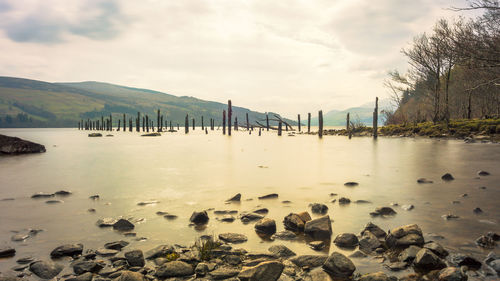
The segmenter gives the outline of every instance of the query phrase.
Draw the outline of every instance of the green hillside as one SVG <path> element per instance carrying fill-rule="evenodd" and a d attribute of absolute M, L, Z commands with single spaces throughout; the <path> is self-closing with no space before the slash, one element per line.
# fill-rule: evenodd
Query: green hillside
<path fill-rule="evenodd" d="M 157 111 L 159 108 L 165 119 L 175 124 L 184 124 L 184 119 L 187 113 L 190 119 L 195 118 L 198 125 L 202 115 L 205 120 L 205 126 L 210 118 L 214 118 L 217 126 L 221 121 L 223 110 L 228 108 L 226 104 L 202 100 L 197 98 L 184 96 L 180 97 L 156 91 L 128 87 L 98 82 L 60 83 L 53 83 L 19 78 L 5 77 L 0 77 L 0 127 L 76 127 L 80 119 L 99 119 L 103 116 L 113 115 L 114 125 L 117 126 L 118 119 L 122 119 L 124 113 L 131 117 L 135 120 L 138 110 L 142 115 L 147 114 L 156 122 Z M 249 110 L 245 108 L 233 106 L 233 116 L 237 117 L 240 124 L 245 124 L 245 114 L 249 114 L 250 123 L 265 119 L 265 114 Z"/>

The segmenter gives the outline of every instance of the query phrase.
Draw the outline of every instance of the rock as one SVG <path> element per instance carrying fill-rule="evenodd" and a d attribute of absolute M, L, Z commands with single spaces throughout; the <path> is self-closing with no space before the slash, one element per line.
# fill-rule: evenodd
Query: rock
<path fill-rule="evenodd" d="M 159 201 L 153 200 L 151 201 L 142 201 L 137 203 L 138 206 L 141 206 L 152 205 L 160 203 Z"/>
<path fill-rule="evenodd" d="M 431 250 L 423 248 L 417 253 L 414 262 L 415 267 L 425 270 L 429 270 L 428 271 L 432 270 L 441 269 L 447 266 L 445 264 L 437 255 L 435 255 Z"/>
<path fill-rule="evenodd" d="M 146 259 L 154 259 L 159 257 L 163 257 L 167 255 L 175 252 L 175 250 L 173 246 L 169 245 L 160 245 L 148 251 L 146 251 L 145 256 Z"/>
<path fill-rule="evenodd" d="M 330 217 L 327 215 L 322 217 L 306 222 L 304 229 L 304 233 L 316 239 L 329 239 L 332 233 L 332 230 Z"/>
<path fill-rule="evenodd" d="M 29 270 L 32 272 L 37 276 L 43 279 L 51 279 L 55 277 L 62 271 L 64 267 L 62 265 L 49 261 L 36 261 L 32 263 L 31 262 Z"/>
<path fill-rule="evenodd" d="M 74 256 L 81 255 L 83 250 L 83 245 L 81 244 L 67 244 L 58 247 L 53 250 L 49 255 L 53 258 L 59 258 L 65 256 Z"/>
<path fill-rule="evenodd" d="M 348 256 L 351 258 L 362 258 L 367 257 L 367 255 L 361 251 L 359 250 L 357 250 Z"/>
<path fill-rule="evenodd" d="M 312 213 L 319 214 L 326 214 L 328 211 L 328 207 L 326 205 L 319 203 L 314 203 L 310 205 Z"/>
<path fill-rule="evenodd" d="M 49 200 L 44 203 L 49 204 L 65 203 L 63 202 L 65 201 L 60 200 Z"/>
<path fill-rule="evenodd" d="M 356 182 L 347 182 L 343 184 L 345 185 L 343 186 L 352 187 L 357 186 L 360 184 Z"/>
<path fill-rule="evenodd" d="M 54 193 L 54 194 L 58 196 L 68 196 L 72 194 L 72 192 L 63 190 L 61 190 Z"/>
<path fill-rule="evenodd" d="M 146 137 L 152 137 L 161 136 L 161 133 L 157 132 L 152 132 L 154 133 L 141 134 L 141 136 Z"/>
<path fill-rule="evenodd" d="M 219 239 L 225 242 L 230 243 L 242 243 L 247 241 L 248 240 L 247 236 L 243 234 L 233 233 L 223 233 L 218 235 Z"/>
<path fill-rule="evenodd" d="M 415 258 L 417 254 L 421 249 L 420 247 L 412 245 L 404 250 L 399 254 L 398 258 L 401 262 L 412 263 Z"/>
<path fill-rule="evenodd" d="M 370 204 L 373 202 L 366 200 L 357 200 L 355 201 L 354 202 L 354 203 L 359 204 Z"/>
<path fill-rule="evenodd" d="M 434 182 L 431 180 L 429 180 L 425 178 L 419 178 L 418 180 L 417 178 L 417 183 L 424 184 L 430 184 Z"/>
<path fill-rule="evenodd" d="M 287 247 L 283 245 L 273 245 L 267 250 L 276 256 L 282 258 L 288 258 L 296 255 L 296 253 L 291 250 Z"/>
<path fill-rule="evenodd" d="M 11 268 L 12 270 L 17 271 L 23 271 L 29 267 L 29 265 L 25 264 L 23 265 L 17 265 Z"/>
<path fill-rule="evenodd" d="M 492 261 L 488 264 L 493 270 L 495 270 L 496 271 L 497 275 L 500 275 L 500 259 L 496 259 Z"/>
<path fill-rule="evenodd" d="M 99 248 L 96 252 L 97 255 L 105 257 L 112 256 L 113 256 L 119 253 L 119 251 L 114 249 Z"/>
<path fill-rule="evenodd" d="M 480 176 L 486 176 L 490 175 L 490 173 L 486 171 L 481 170 L 476 173 Z"/>
<path fill-rule="evenodd" d="M 305 212 L 301 212 L 297 214 L 304 223 L 305 223 L 311 220 L 312 219 L 310 215 L 307 211 L 303 211 Z"/>
<path fill-rule="evenodd" d="M 371 222 L 369 222 L 365 227 L 361 233 L 361 235 L 364 235 L 365 232 L 370 232 L 378 238 L 385 238 L 386 236 L 386 232 L 376 225 Z"/>
<path fill-rule="evenodd" d="M 466 266 L 470 269 L 477 270 L 481 268 L 482 264 L 482 263 L 474 258 L 473 257 L 458 253 L 455 253 L 450 255 L 449 259 L 451 264 L 457 266 L 457 267 Z"/>
<path fill-rule="evenodd" d="M 459 269 L 461 268 L 453 267 L 446 267 L 439 272 L 438 279 L 440 281 L 467 281 L 468 277 Z"/>
<path fill-rule="evenodd" d="M 88 137 L 102 137 L 102 134 L 100 133 L 92 133 L 88 134 Z"/>
<path fill-rule="evenodd" d="M 66 279 L 65 281 L 91 281 L 93 278 L 93 274 L 91 272 L 87 272 L 80 275 Z"/>
<path fill-rule="evenodd" d="M 245 223 L 253 221 L 260 220 L 264 218 L 265 217 L 259 214 L 253 213 L 242 213 L 240 217 L 241 221 Z"/>
<path fill-rule="evenodd" d="M 148 280 L 141 273 L 125 270 L 123 271 L 122 271 L 120 275 L 112 281 L 144 281 Z"/>
<path fill-rule="evenodd" d="M 93 261 L 82 260 L 78 260 L 72 263 L 73 270 L 75 274 L 80 275 L 87 272 L 96 273 L 100 271 L 104 266 L 101 264 L 97 262 Z"/>
<path fill-rule="evenodd" d="M 276 233 L 276 225 L 275 220 L 267 218 L 264 218 L 255 224 L 255 228 L 256 232 L 262 234 L 267 235 L 271 235 L 275 233 Z"/>
<path fill-rule="evenodd" d="M 114 224 L 113 225 L 113 229 L 120 231 L 130 231 L 130 230 L 134 229 L 135 226 L 128 220 L 124 219 L 120 219 Z"/>
<path fill-rule="evenodd" d="M 9 154 L 13 155 L 15 154 L 38 153 L 42 153 L 47 151 L 43 145 L 24 140 L 16 137 L 5 136 L 0 134 L 0 154 Z"/>
<path fill-rule="evenodd" d="M 406 267 L 409 265 L 405 262 L 393 262 L 388 265 L 388 268 L 392 271 L 400 271 L 406 269 Z"/>
<path fill-rule="evenodd" d="M 180 277 L 187 276 L 195 274 L 194 273 L 193 267 L 189 264 L 185 262 L 179 261 L 172 261 L 164 264 L 157 270 L 155 276 L 162 279 L 166 278 L 175 277 Z"/>
<path fill-rule="evenodd" d="M 93 195 L 89 197 L 89 199 L 96 200 L 100 199 L 100 196 L 98 195 Z"/>
<path fill-rule="evenodd" d="M 414 209 L 414 205 L 410 204 L 406 205 L 402 205 L 401 208 L 404 210 L 409 211 L 413 209 Z"/>
<path fill-rule="evenodd" d="M 220 220 L 224 222 L 233 222 L 235 219 L 235 217 L 231 215 L 227 214 L 229 215 L 224 215 Z"/>
<path fill-rule="evenodd" d="M 255 210 L 252 212 L 254 213 L 266 215 L 264 214 L 268 214 L 269 210 L 266 208 L 260 208 Z"/>
<path fill-rule="evenodd" d="M 56 194 L 51 194 L 40 192 L 34 194 L 30 197 L 35 199 L 38 198 L 45 198 L 54 197 L 55 195 Z"/>
<path fill-rule="evenodd" d="M 307 244 L 314 250 L 318 251 L 322 250 L 325 246 L 325 242 L 323 241 L 313 241 Z"/>
<path fill-rule="evenodd" d="M 209 272 L 209 266 L 205 263 L 202 262 L 197 264 L 195 269 L 194 271 L 197 276 L 197 277 L 204 276 Z"/>
<path fill-rule="evenodd" d="M 0 258 L 11 257 L 15 256 L 16 251 L 15 249 L 10 247 L 5 247 L 7 248 L 0 248 Z"/>
<path fill-rule="evenodd" d="M 116 219 L 110 218 L 104 218 L 97 220 L 96 225 L 100 227 L 112 227 L 117 221 Z"/>
<path fill-rule="evenodd" d="M 28 264 L 33 262 L 36 260 L 32 257 L 25 257 L 18 259 L 16 262 L 19 264 Z"/>
<path fill-rule="evenodd" d="M 390 216 L 396 215 L 398 213 L 395 210 L 389 207 L 377 207 L 373 213 L 369 213 L 372 215 Z"/>
<path fill-rule="evenodd" d="M 167 214 L 163 216 L 165 219 L 169 220 L 173 220 L 177 218 L 179 216 L 172 214 Z"/>
<path fill-rule="evenodd" d="M 449 181 L 454 180 L 454 177 L 449 173 L 444 174 L 441 178 L 441 179 L 445 181 Z"/>
<path fill-rule="evenodd" d="M 285 217 L 283 221 L 285 228 L 289 230 L 296 231 L 303 231 L 305 226 L 305 223 L 299 215 L 294 213 L 291 213 Z"/>
<path fill-rule="evenodd" d="M 348 204 L 352 201 L 350 199 L 345 197 L 341 197 L 338 201 L 339 201 L 339 204 Z"/>
<path fill-rule="evenodd" d="M 371 273 L 363 275 L 360 277 L 359 281 L 389 281 L 391 280 L 385 273 L 381 272 L 377 272 L 375 273 Z"/>
<path fill-rule="evenodd" d="M 351 233 L 344 233 L 337 235 L 333 242 L 336 246 L 341 247 L 353 248 L 357 246 L 359 242 L 357 236 Z"/>
<path fill-rule="evenodd" d="M 129 265 L 133 267 L 136 266 L 142 267 L 145 265 L 145 261 L 143 253 L 141 250 L 133 250 L 125 253 L 125 255 L 124 255 Z"/>
<path fill-rule="evenodd" d="M 236 269 L 237 268 L 225 267 L 220 267 L 212 271 L 208 274 L 212 279 L 217 280 L 223 280 L 228 279 L 235 276 L 239 274 L 240 270 Z"/>
<path fill-rule="evenodd" d="M 107 249 L 120 250 L 130 244 L 129 243 L 129 242 L 121 240 L 119 241 L 111 242 L 104 244 L 104 247 Z"/>
<path fill-rule="evenodd" d="M 269 261 L 267 262 L 263 262 L 255 266 L 251 267 L 244 267 L 240 273 L 238 274 L 238 278 L 242 281 L 276 281 L 280 276 L 285 266 L 281 262 L 275 261 Z"/>
<path fill-rule="evenodd" d="M 18 233 L 20 234 L 16 234 L 11 237 L 11 240 L 15 242 L 20 242 L 25 240 L 29 238 L 30 236 L 28 234 Z"/>
<path fill-rule="evenodd" d="M 481 236 L 475 240 L 476 245 L 477 245 L 483 248 L 490 249 L 495 247 L 497 243 L 496 242 L 493 238 L 488 236 L 483 235 Z"/>
<path fill-rule="evenodd" d="M 241 199 L 241 194 L 239 193 L 235 195 L 227 200 L 225 201 L 230 202 L 239 202 Z"/>
<path fill-rule="evenodd" d="M 268 199 L 273 199 L 278 198 L 278 194 L 274 193 L 270 194 L 269 194 L 262 196 L 258 197 L 259 200 Z"/>
<path fill-rule="evenodd" d="M 210 220 L 206 211 L 202 211 L 200 212 L 193 212 L 190 218 L 190 222 L 197 224 L 205 224 Z"/>
<path fill-rule="evenodd" d="M 328 258 L 323 265 L 322 268 L 327 272 L 334 278 L 346 278 L 352 275 L 356 268 L 351 260 L 342 254 L 338 252 L 333 252 Z"/>
<path fill-rule="evenodd" d="M 312 268 L 322 266 L 325 262 L 327 260 L 328 256 L 324 255 L 301 255 L 289 259 L 294 264 L 299 267 L 307 267 Z"/>
<path fill-rule="evenodd" d="M 487 233 L 486 236 L 491 238 L 491 239 L 495 241 L 499 241 L 500 239 L 500 235 L 499 235 L 495 233 L 490 231 L 490 232 Z"/>
<path fill-rule="evenodd" d="M 424 245 L 424 248 L 428 249 L 435 253 L 437 255 L 442 258 L 446 257 L 448 255 L 448 251 L 443 248 L 439 243 L 435 242 L 431 242 Z"/>
<path fill-rule="evenodd" d="M 446 215 L 442 215 L 441 217 L 446 220 L 457 219 L 459 218 L 459 216 L 452 214 L 444 214 Z"/>
<path fill-rule="evenodd" d="M 395 228 L 390 231 L 386 238 L 386 243 L 389 248 L 404 248 L 408 247 L 412 245 L 421 246 L 424 244 L 424 240 L 421 229 L 415 224 L 410 224 L 412 225 L 407 225 Z"/>
<path fill-rule="evenodd" d="M 375 235 L 370 232 L 365 232 L 364 234 L 359 241 L 359 249 L 364 252 L 366 253 L 370 253 L 376 249 L 382 246 L 381 242 L 379 241 Z"/>
<path fill-rule="evenodd" d="M 271 239 L 274 240 L 276 239 L 281 240 L 293 240 L 297 239 L 297 235 L 291 231 L 287 230 L 282 231 L 278 232 L 277 232 L 271 236 Z"/>

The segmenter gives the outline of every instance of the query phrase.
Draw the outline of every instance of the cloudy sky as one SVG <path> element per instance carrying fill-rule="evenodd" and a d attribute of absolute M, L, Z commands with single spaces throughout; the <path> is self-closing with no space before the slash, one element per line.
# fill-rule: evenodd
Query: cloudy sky
<path fill-rule="evenodd" d="M 389 94 L 382 84 L 388 71 L 397 68 L 403 70 L 406 66 L 406 60 L 399 51 L 417 34 L 429 30 L 438 18 L 458 15 L 445 8 L 465 5 L 465 0 L 285 0 L 281 1 L 259 0 L 53 0 L 0 0 L 0 76 L 13 76 L 55 82 L 84 81 L 99 81 L 163 91 L 176 95 L 184 95 L 223 102 L 232 99 L 234 104 L 262 111 L 275 111 L 289 116 L 310 111 L 340 109 L 358 105 L 374 100 L 375 96 L 384 97 Z"/>

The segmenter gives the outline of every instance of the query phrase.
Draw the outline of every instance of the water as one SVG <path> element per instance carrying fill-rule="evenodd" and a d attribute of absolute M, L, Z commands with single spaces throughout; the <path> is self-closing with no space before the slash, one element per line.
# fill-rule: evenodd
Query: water
<path fill-rule="evenodd" d="M 304 135 L 277 137 L 274 132 L 264 132 L 260 138 L 257 133 L 234 132 L 232 137 L 222 135 L 220 131 L 209 131 L 208 136 L 198 128 L 187 135 L 183 133 L 167 133 L 160 137 L 141 137 L 136 133 L 114 132 L 114 137 L 88 138 L 86 132 L 73 129 L 16 129 L 0 130 L 0 134 L 15 136 L 45 144 L 47 153 L 0 158 L 0 198 L 16 198 L 12 201 L 0 201 L 0 246 L 13 246 L 18 251 L 15 258 L 0 260 L 0 272 L 15 265 L 15 260 L 25 256 L 48 258 L 51 249 L 65 243 L 83 243 L 86 248 L 97 249 L 107 242 L 124 239 L 132 243 L 127 248 L 149 249 L 160 243 L 190 245 L 201 235 L 228 232 L 245 233 L 249 241 L 238 246 L 251 251 L 265 251 L 274 243 L 285 244 L 299 254 L 315 254 L 303 241 L 264 241 L 255 233 L 253 223 L 244 224 L 239 220 L 229 223 L 219 222 L 211 210 L 209 224 L 202 230 L 188 226 L 191 212 L 205 209 L 249 211 L 261 206 L 271 210 L 267 216 L 277 221 L 278 231 L 283 230 L 282 220 L 288 213 L 309 210 L 309 203 L 325 203 L 333 220 L 333 237 L 342 232 L 359 233 L 370 220 L 385 230 L 416 222 L 430 240 L 429 232 L 445 236 L 439 242 L 451 251 L 468 253 L 482 260 L 488 252 L 475 247 L 473 240 L 489 231 L 499 232 L 500 164 L 500 144 L 466 144 L 461 141 L 402 138 L 353 138 L 326 136 L 321 140 L 316 136 Z M 136 224 L 137 237 L 146 237 L 146 241 L 138 241 L 107 228 L 98 228 L 94 223 L 100 218 L 121 216 L 144 220 Z M 416 205 L 412 212 L 393 207 L 399 214 L 390 218 L 373 218 L 368 214 L 379 206 L 390 206 L 391 202 Z M 61 189 L 73 191 L 73 195 L 63 198 L 64 204 L 45 204 L 46 199 L 30 199 L 35 192 L 54 192 Z M 354 260 L 359 272 L 363 273 L 384 268 L 372 258 Z M 25 231 L 30 228 L 45 230 L 24 242 L 11 242 L 12 231 Z M 351 204 L 344 206 L 329 201 L 344 196 L 354 200 L 370 200 L 371 204 Z M 237 193 L 242 193 L 242 203 L 225 205 L 225 200 Z M 177 220 L 167 220 L 155 214 L 159 210 L 178 215 Z M 258 200 L 257 196 L 278 192 L 280 198 L 273 200 Z M 452 173 L 456 179 L 448 184 L 439 178 L 447 172 Z M 158 205 L 138 206 L 138 201 L 159 200 Z M 457 220 L 444 221 L 441 216 L 450 213 L 460 216 Z M 435 184 L 417 184 L 416 180 L 421 177 L 434 180 Z M 477 170 L 490 171 L 490 176 L 477 178 Z M 346 181 L 360 182 L 358 187 L 344 187 Z M 479 206 L 485 213 L 476 216 L 471 210 Z M 87 197 L 98 193 L 102 199 L 94 201 Z M 338 250 L 333 244 L 324 252 Z M 88 208 L 95 208 L 97 213 L 88 213 Z M 291 204 L 283 204 L 282 200 L 291 200 Z M 329 193 L 337 193 L 338 197 L 330 197 Z"/>

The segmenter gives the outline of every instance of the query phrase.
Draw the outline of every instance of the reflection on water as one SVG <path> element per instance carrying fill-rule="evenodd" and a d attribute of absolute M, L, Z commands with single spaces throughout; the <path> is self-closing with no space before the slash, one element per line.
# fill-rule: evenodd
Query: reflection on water
<path fill-rule="evenodd" d="M 282 220 L 288 213 L 308 210 L 308 204 L 316 202 L 328 204 L 334 235 L 345 232 L 359 233 L 365 224 L 371 221 L 386 230 L 404 224 L 417 223 L 426 234 L 432 233 L 444 236 L 440 243 L 451 250 L 471 253 L 481 258 L 486 254 L 474 246 L 474 239 L 489 231 L 499 231 L 500 209 L 497 204 L 500 193 L 500 146 L 493 144 L 467 144 L 453 140 L 379 138 L 376 142 L 370 138 L 352 138 L 327 136 L 320 140 L 316 136 L 302 135 L 277 137 L 275 133 L 265 132 L 260 136 L 240 131 L 230 137 L 222 135 L 220 131 L 209 131 L 208 136 L 199 129 L 187 135 L 181 133 L 145 138 L 135 133 L 114 132 L 114 137 L 88 138 L 86 132 L 69 129 L 0 129 L 1 134 L 13 135 L 44 144 L 48 151 L 43 154 L 0 158 L 0 198 L 16 198 L 12 201 L 0 201 L 0 246 L 13 245 L 18 252 L 17 258 L 29 255 L 46 258 L 53 248 L 64 243 L 82 242 L 88 249 L 102 247 L 105 242 L 123 239 L 131 242 L 130 248 L 148 249 L 161 243 L 191 244 L 199 235 L 229 232 L 245 233 L 249 239 L 242 247 L 252 251 L 264 251 L 274 243 L 284 243 L 299 254 L 314 253 L 303 241 L 287 242 L 262 240 L 254 231 L 253 223 L 245 224 L 238 220 L 231 223 L 220 222 L 212 210 L 207 228 L 199 231 L 187 225 L 192 211 L 207 209 L 249 211 L 261 206 L 269 209 L 268 217 L 277 220 L 278 231 L 283 230 Z M 99 229 L 94 223 L 100 218 L 122 216 L 142 220 L 136 224 L 137 237 L 126 237 L 110 229 Z M 415 209 L 409 212 L 394 206 L 398 214 L 391 218 L 371 218 L 368 214 L 378 206 L 390 206 L 391 202 L 414 205 Z M 73 195 L 62 198 L 63 204 L 46 204 L 44 199 L 30 199 L 35 192 L 54 192 L 62 189 L 71 190 Z M 21 231 L 29 228 L 45 230 L 24 242 L 11 242 L 12 231 Z M 331 200 L 343 196 L 354 200 L 369 200 L 372 204 L 350 204 L 341 206 Z M 359 272 L 368 272 L 372 260 L 354 260 Z M 241 203 L 225 204 L 225 200 L 237 193 L 243 194 Z M 257 196 L 278 192 L 279 199 L 258 200 Z M 457 180 L 447 183 L 439 178 L 447 172 L 452 173 Z M 0 270 L 12 267 L 16 259 L 0 261 Z M 168 220 L 157 214 L 157 210 L 177 215 L 177 219 Z M 434 180 L 434 184 L 417 185 L 416 179 L 422 177 Z M 461 219 L 445 221 L 440 216 L 449 213 L 458 215 Z M 492 172 L 488 177 L 476 178 L 478 169 Z M 157 204 L 138 206 L 139 201 L 159 200 Z M 360 182 L 358 187 L 345 187 L 343 183 L 349 181 Z M 471 210 L 479 206 L 485 213 L 476 216 Z M 98 193 L 101 199 L 93 201 L 87 197 Z M 330 197 L 330 193 L 337 193 L 338 197 Z M 339 250 L 332 244 L 329 250 Z M 95 213 L 87 212 L 94 207 Z"/>

